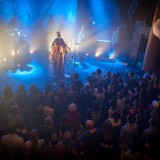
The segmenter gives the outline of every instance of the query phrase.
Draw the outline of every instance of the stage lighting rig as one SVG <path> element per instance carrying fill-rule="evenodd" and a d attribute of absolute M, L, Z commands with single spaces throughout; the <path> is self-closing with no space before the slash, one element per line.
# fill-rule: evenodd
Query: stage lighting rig
<path fill-rule="evenodd" d="M 110 60 L 114 60 L 116 58 L 116 54 L 115 53 L 111 53 L 109 57 Z"/>

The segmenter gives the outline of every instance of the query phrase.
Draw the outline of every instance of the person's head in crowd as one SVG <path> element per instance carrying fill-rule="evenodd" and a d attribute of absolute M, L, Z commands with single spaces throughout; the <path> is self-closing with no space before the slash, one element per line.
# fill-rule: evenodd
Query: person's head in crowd
<path fill-rule="evenodd" d="M 158 87 L 158 86 L 160 82 L 158 78 L 155 78 L 154 81 L 154 87 Z"/>
<path fill-rule="evenodd" d="M 100 101 L 96 99 L 96 101 L 95 99 L 92 105 L 91 110 L 95 112 L 98 111 L 100 111 L 102 106 L 101 105 Z"/>
<path fill-rule="evenodd" d="M 102 71 L 99 67 L 96 71 L 96 73 L 99 77 L 101 75 Z"/>
<path fill-rule="evenodd" d="M 118 78 L 122 77 L 121 76 L 120 72 L 116 72 L 117 79 Z"/>
<path fill-rule="evenodd" d="M 118 86 L 122 88 L 123 86 L 123 79 L 119 77 L 118 78 L 117 80 Z"/>
<path fill-rule="evenodd" d="M 97 89 L 99 94 L 104 94 L 105 92 L 102 86 L 98 86 Z"/>
<path fill-rule="evenodd" d="M 102 87 L 103 85 L 101 81 L 98 81 L 97 83 L 97 87 Z"/>
<path fill-rule="evenodd" d="M 38 96 L 40 94 L 40 90 L 38 88 L 34 90 L 33 95 Z"/>
<path fill-rule="evenodd" d="M 62 99 L 62 101 L 65 100 L 66 96 L 64 91 L 58 90 L 56 96 L 57 96 L 57 100 L 61 101 Z"/>
<path fill-rule="evenodd" d="M 35 142 L 39 139 L 39 133 L 37 129 L 34 129 L 30 131 L 29 138 L 31 141 L 32 142 L 34 143 Z"/>
<path fill-rule="evenodd" d="M 22 131 L 26 130 L 27 132 L 27 124 L 26 120 L 22 120 L 19 126 L 19 131 L 22 130 L 20 131 L 24 130 Z"/>
<path fill-rule="evenodd" d="M 135 99 L 132 103 L 132 104 L 129 109 L 129 111 L 130 113 L 135 113 L 143 111 L 144 106 L 145 108 L 145 104 L 143 100 L 144 99 L 138 98 L 140 99 Z M 132 111 L 133 109 L 133 112 Z"/>
<path fill-rule="evenodd" d="M 90 130 L 92 130 L 94 127 L 94 122 L 91 120 L 87 120 L 85 124 L 87 129 Z"/>
<path fill-rule="evenodd" d="M 32 84 L 29 89 L 29 90 L 31 93 L 37 88 L 35 84 Z"/>
<path fill-rule="evenodd" d="M 115 73 L 116 74 L 112 74 L 111 79 L 112 77 L 112 81 L 117 80 L 117 74 Z"/>
<path fill-rule="evenodd" d="M 109 101 L 109 106 L 115 109 L 117 105 L 117 100 L 115 98 L 111 98 Z"/>
<path fill-rule="evenodd" d="M 43 105 L 38 105 L 36 109 L 38 115 L 39 114 L 43 114 Z"/>
<path fill-rule="evenodd" d="M 97 99 L 99 99 L 99 100 L 104 100 L 105 99 L 105 91 L 104 88 L 102 86 L 97 86 L 97 89 L 96 88 L 94 93 Z M 96 91 L 97 90 L 97 91 Z"/>
<path fill-rule="evenodd" d="M 91 76 L 94 77 L 96 76 L 96 72 L 92 72 Z"/>
<path fill-rule="evenodd" d="M 60 119 L 59 130 L 61 135 L 64 135 L 62 134 L 66 131 L 72 131 L 72 129 L 71 125 L 67 120 L 66 122 L 66 118 L 62 118 Z"/>
<path fill-rule="evenodd" d="M 140 98 L 138 101 L 138 104 L 140 111 L 144 111 L 147 107 L 148 109 L 148 105 L 147 102 Z"/>
<path fill-rule="evenodd" d="M 92 76 L 88 76 L 87 79 L 87 83 L 90 87 L 92 90 L 94 87 L 94 77 Z"/>
<path fill-rule="evenodd" d="M 112 115 L 114 111 L 113 107 L 111 107 L 108 109 L 107 116 L 108 114 L 108 118 L 112 118 Z"/>
<path fill-rule="evenodd" d="M 152 110 L 151 113 L 151 120 L 152 118 L 155 122 L 156 120 L 157 125 L 160 121 L 160 117 L 158 112 L 156 111 L 158 110 Z"/>
<path fill-rule="evenodd" d="M 160 104 L 160 90 L 157 94 L 157 97 Z"/>
<path fill-rule="evenodd" d="M 157 110 L 158 110 L 160 105 L 158 101 L 157 100 L 153 100 L 151 105 L 152 107 L 152 109 Z"/>
<path fill-rule="evenodd" d="M 152 74 L 152 71 L 148 70 L 147 72 L 146 70 L 146 74 L 145 72 L 143 76 L 146 78 L 150 78 Z"/>
<path fill-rule="evenodd" d="M 32 153 L 32 149 L 33 145 L 31 141 L 27 141 L 23 144 L 22 153 L 25 155 L 31 155 Z"/>
<path fill-rule="evenodd" d="M 135 94 L 139 95 L 137 94 L 139 94 L 141 90 L 139 86 L 138 85 L 135 89 Z"/>
<path fill-rule="evenodd" d="M 50 140 L 50 144 L 53 145 L 57 145 L 58 141 L 59 141 L 59 137 L 58 134 L 55 133 L 51 135 Z"/>
<path fill-rule="evenodd" d="M 135 110 L 131 104 L 130 103 L 126 103 L 124 107 L 128 114 L 135 114 Z"/>
<path fill-rule="evenodd" d="M 114 84 L 109 84 L 108 87 L 108 91 L 110 92 L 114 92 L 115 88 Z"/>
<path fill-rule="evenodd" d="M 52 97 L 54 96 L 54 92 L 51 90 L 46 90 L 45 93 L 47 96 Z"/>
<path fill-rule="evenodd" d="M 14 121 L 10 121 L 8 125 L 8 129 L 9 133 L 13 134 L 17 132 L 17 125 L 15 121 L 13 120 Z"/>
<path fill-rule="evenodd" d="M 90 86 L 87 84 L 88 85 L 84 85 L 83 89 L 85 93 L 91 92 L 90 91 Z"/>
<path fill-rule="evenodd" d="M 138 108 L 139 104 L 139 101 L 137 99 L 133 101 L 133 106 L 134 108 Z"/>
<path fill-rule="evenodd" d="M 111 136 L 105 136 L 104 140 L 106 147 L 112 147 L 113 145 L 113 141 Z"/>
<path fill-rule="evenodd" d="M 48 94 L 52 91 L 52 87 L 51 84 L 46 84 L 45 87 L 45 94 L 48 95 L 50 95 Z"/>
<path fill-rule="evenodd" d="M 29 90 L 31 95 L 35 95 L 35 96 L 39 95 L 39 90 L 35 84 L 33 84 L 31 85 Z"/>
<path fill-rule="evenodd" d="M 124 97 L 128 97 L 128 86 L 124 86 L 124 88 L 122 88 L 121 92 L 123 93 Z"/>
<path fill-rule="evenodd" d="M 148 85 L 146 80 L 141 80 L 139 83 L 141 90 L 144 89 L 145 89 L 149 86 Z"/>
<path fill-rule="evenodd" d="M 7 100 L 11 98 L 13 98 L 13 94 L 12 89 L 10 86 L 6 86 L 4 89 L 3 94 L 4 98 Z"/>
<path fill-rule="evenodd" d="M 112 117 L 116 123 L 117 121 L 118 123 L 118 121 L 120 118 L 120 111 L 117 109 L 116 108 L 113 112 Z"/>
<path fill-rule="evenodd" d="M 129 108 L 128 109 L 128 113 L 131 114 L 135 114 L 136 112 L 136 111 L 132 106 L 128 106 Z"/>
<path fill-rule="evenodd" d="M 76 85 L 74 84 L 72 84 L 70 88 L 71 91 L 76 91 L 77 89 Z"/>
<path fill-rule="evenodd" d="M 157 119 L 155 118 L 150 118 L 148 122 L 151 127 L 156 127 L 158 124 Z"/>
<path fill-rule="evenodd" d="M 25 91 L 25 85 L 23 84 L 22 83 L 19 87 L 20 92 L 21 91 Z"/>
<path fill-rule="evenodd" d="M 112 128 L 113 128 L 111 123 L 110 120 L 109 121 L 108 119 L 104 121 L 101 128 L 103 133 L 106 134 L 111 135 L 112 133 Z"/>
<path fill-rule="evenodd" d="M 49 116 L 48 116 L 44 118 L 44 125 L 47 127 L 52 127 L 53 125 L 53 119 Z"/>
<path fill-rule="evenodd" d="M 92 76 L 87 76 L 87 80 L 90 84 L 92 81 Z"/>
<path fill-rule="evenodd" d="M 17 104 L 15 104 L 11 106 L 10 109 L 11 114 L 15 115 L 19 113 L 19 108 Z"/>
<path fill-rule="evenodd" d="M 6 106 L 7 111 L 10 111 L 10 109 L 14 104 L 15 106 L 16 102 L 15 98 L 10 98 L 7 103 L 7 108 Z"/>
<path fill-rule="evenodd" d="M 149 82 L 148 83 L 148 90 L 153 88 L 154 84 L 154 83 L 155 82 L 151 81 Z"/>
<path fill-rule="evenodd" d="M 69 131 L 65 131 L 63 134 L 62 140 L 63 138 L 63 143 L 66 144 L 70 143 L 72 139 L 72 136 L 70 132 Z"/>
<path fill-rule="evenodd" d="M 130 71 L 128 75 L 128 77 L 132 79 L 133 77 L 134 79 L 135 73 L 136 72 L 131 71 Z"/>
<path fill-rule="evenodd" d="M 47 106 L 46 104 L 43 108 L 43 111 L 44 117 L 51 116 L 53 119 L 54 115 L 54 109 L 52 108 L 52 104 L 50 99 L 48 104 L 47 102 Z"/>
<path fill-rule="evenodd" d="M 110 78 L 111 76 L 111 72 L 109 71 L 108 70 L 105 74 L 107 78 Z"/>
<path fill-rule="evenodd" d="M 65 86 L 65 82 L 62 78 L 60 81 L 60 86 L 63 87 Z"/>
<path fill-rule="evenodd" d="M 74 74 L 74 79 L 77 80 L 79 79 L 79 74 L 77 73 Z"/>
<path fill-rule="evenodd" d="M 136 117 L 134 113 L 130 113 L 127 115 L 127 119 L 128 123 L 132 124 L 135 123 L 136 119 Z"/>
<path fill-rule="evenodd" d="M 118 92 L 117 97 L 119 99 L 123 99 L 124 97 L 122 92 Z"/>
<path fill-rule="evenodd" d="M 46 106 L 50 106 L 51 108 L 52 104 L 52 100 L 50 99 L 45 99 L 44 104 Z"/>
<path fill-rule="evenodd" d="M 77 110 L 77 105 L 75 103 L 71 103 L 68 107 L 68 111 L 71 112 L 76 112 Z"/>
<path fill-rule="evenodd" d="M 141 91 L 139 94 L 139 99 L 141 99 L 145 101 L 146 101 L 147 94 L 146 91 Z"/>

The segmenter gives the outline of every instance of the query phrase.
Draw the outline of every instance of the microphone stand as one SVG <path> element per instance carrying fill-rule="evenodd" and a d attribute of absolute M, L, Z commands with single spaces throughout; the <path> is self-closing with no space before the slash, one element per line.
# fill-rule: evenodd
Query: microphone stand
<path fill-rule="evenodd" d="M 74 51 L 72 56 L 73 60 L 73 75 L 74 73 L 75 66 L 76 58 L 76 51 L 74 54 Z"/>

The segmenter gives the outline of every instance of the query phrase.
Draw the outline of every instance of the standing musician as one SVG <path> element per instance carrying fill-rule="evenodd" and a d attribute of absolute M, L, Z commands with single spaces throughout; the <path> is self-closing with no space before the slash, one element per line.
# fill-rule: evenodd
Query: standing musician
<path fill-rule="evenodd" d="M 112 38 L 111 44 L 112 46 L 113 52 L 115 52 L 115 57 L 118 57 L 119 52 L 119 48 L 120 36 L 120 26 L 117 26 L 117 27 L 114 32 Z"/>
<path fill-rule="evenodd" d="M 64 41 L 61 37 L 61 35 L 59 31 L 57 33 L 56 31 L 57 38 L 52 42 L 50 55 L 49 56 L 49 60 L 51 64 L 52 60 L 54 64 L 55 74 L 63 74 L 63 69 L 64 59 L 65 53 L 66 53 L 70 50 L 69 46 L 68 48 Z"/>
<path fill-rule="evenodd" d="M 88 34 L 87 27 L 84 25 L 82 25 L 82 27 L 78 36 L 78 42 L 82 43 L 83 42 L 86 40 L 88 35 L 86 34 Z"/>

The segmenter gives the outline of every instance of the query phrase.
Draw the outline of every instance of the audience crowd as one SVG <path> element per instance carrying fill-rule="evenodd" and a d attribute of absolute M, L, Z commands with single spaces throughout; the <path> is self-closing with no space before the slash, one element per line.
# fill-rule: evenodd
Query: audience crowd
<path fill-rule="evenodd" d="M 34 83 L 27 91 L 24 85 L 20 85 L 16 92 L 9 86 L 5 87 L 0 98 L 0 160 L 7 159 L 21 159 L 28 160 L 32 159 L 61 160 L 160 160 L 160 79 L 150 72 L 137 72 L 131 71 L 123 73 L 115 73 L 107 72 L 103 74 L 101 69 L 97 69 L 97 71 L 93 72 L 90 76 L 86 77 L 86 82 L 79 80 L 79 74 L 75 73 L 71 79 L 70 84 L 66 84 L 64 80 L 60 80 L 58 85 L 54 88 L 49 84 L 46 85 L 44 91 L 40 91 Z"/>

